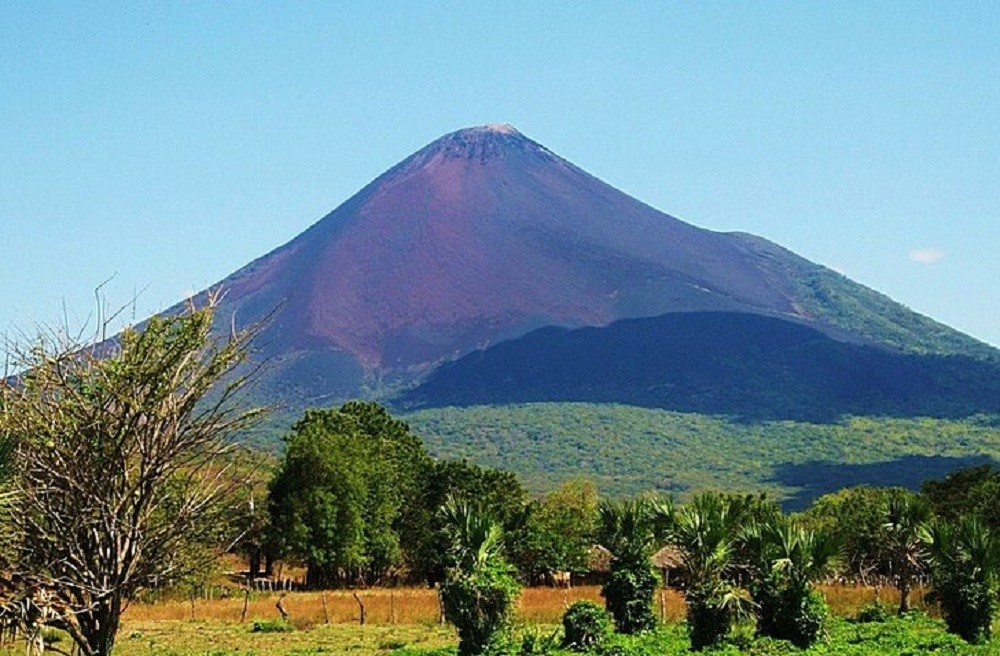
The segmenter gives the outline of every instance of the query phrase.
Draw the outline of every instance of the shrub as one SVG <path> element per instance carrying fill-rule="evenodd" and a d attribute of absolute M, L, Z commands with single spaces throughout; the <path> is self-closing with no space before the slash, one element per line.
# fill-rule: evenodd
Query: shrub
<path fill-rule="evenodd" d="M 535 629 L 524 633 L 520 642 L 520 646 L 516 652 L 517 656 L 548 656 L 554 653 L 559 646 L 558 631 L 546 635 Z"/>
<path fill-rule="evenodd" d="M 711 587 L 690 588 L 686 595 L 688 629 L 692 651 L 698 651 L 722 643 L 729 633 L 738 616 L 736 606 L 728 602 L 728 598 Z"/>
<path fill-rule="evenodd" d="M 653 609 L 653 596 L 657 582 L 649 566 L 630 566 L 626 564 L 617 564 L 613 560 L 610 574 L 601 592 L 606 600 L 607 609 L 613 617 L 616 628 L 620 633 L 633 634 L 652 629 L 657 624 Z"/>
<path fill-rule="evenodd" d="M 819 593 L 807 586 L 790 585 L 779 576 L 771 576 L 763 581 L 754 583 L 752 587 L 752 596 L 757 605 L 758 624 L 757 629 L 759 635 L 786 640 L 801 648 L 806 648 L 815 642 L 820 634 L 824 623 L 829 613 L 826 604 Z"/>
<path fill-rule="evenodd" d="M 866 605 L 859 610 L 855 616 L 856 623 L 884 623 L 890 619 L 890 615 L 886 607 L 880 600 L 876 600 L 874 603 Z"/>
<path fill-rule="evenodd" d="M 973 644 L 990 640 L 992 620 L 997 608 L 998 580 L 1000 576 L 1000 538 L 976 518 L 963 518 L 955 524 L 938 522 L 924 529 L 923 538 L 929 549 L 932 561 L 932 598 L 939 602 L 948 630 Z"/>
<path fill-rule="evenodd" d="M 257 633 L 267 633 L 290 632 L 294 630 L 293 625 L 286 620 L 282 619 L 265 620 L 261 619 L 254 619 L 250 626 L 250 632 Z"/>
<path fill-rule="evenodd" d="M 696 497 L 675 516 L 671 533 L 671 540 L 680 553 L 682 570 L 688 585 L 686 596 L 688 627 L 692 649 L 698 651 L 722 642 L 738 618 L 745 612 L 746 602 L 732 581 L 731 567 L 741 520 L 741 500 L 716 494 L 705 493 Z"/>
<path fill-rule="evenodd" d="M 789 641 L 801 648 L 805 648 L 817 641 L 829 612 L 825 602 L 811 583 L 826 572 L 838 554 L 838 542 L 829 534 L 806 530 L 796 522 L 778 515 L 761 524 L 753 525 L 746 530 L 744 539 L 753 562 L 753 574 L 749 589 L 756 606 L 758 635 Z"/>
<path fill-rule="evenodd" d="M 601 645 L 612 632 L 611 619 L 606 611 L 597 604 L 587 601 L 578 601 L 571 605 L 564 614 L 562 620 L 564 631 L 563 646 L 576 651 L 583 651 Z"/>

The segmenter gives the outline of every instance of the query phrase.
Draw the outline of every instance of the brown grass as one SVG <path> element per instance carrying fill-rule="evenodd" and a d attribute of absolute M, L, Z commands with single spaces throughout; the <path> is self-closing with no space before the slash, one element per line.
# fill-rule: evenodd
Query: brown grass
<path fill-rule="evenodd" d="M 424 588 L 358 590 L 357 594 L 365 606 L 367 624 L 380 625 L 436 623 L 440 615 L 436 590 Z M 150 603 L 134 603 L 127 609 L 124 618 L 127 622 L 153 622 L 181 620 L 239 622 L 243 610 L 244 596 L 222 599 L 198 599 L 194 601 L 179 599 Z M 282 603 L 292 622 L 300 629 L 324 624 L 358 624 L 360 615 L 360 607 L 350 591 L 288 593 Z M 543 588 L 525 588 L 518 604 L 518 618 L 526 623 L 558 624 L 567 606 L 578 600 L 589 600 L 603 605 L 599 586 L 584 586 L 567 589 Z M 280 598 L 278 593 L 251 593 L 245 620 L 278 618 L 279 613 L 275 605 Z M 684 617 L 683 595 L 673 590 L 665 590 L 655 598 L 657 615 L 666 621 L 678 621 Z"/>
<path fill-rule="evenodd" d="M 899 599 L 899 592 L 893 588 L 880 588 L 857 585 L 822 585 L 818 587 L 829 605 L 831 612 L 835 615 L 846 617 L 853 616 L 863 607 L 872 604 L 877 600 L 881 601 L 891 613 L 898 609 Z M 925 602 L 925 590 L 919 587 L 910 593 L 910 605 L 912 609 L 925 611 L 932 616 L 938 615 L 936 606 Z"/>
<path fill-rule="evenodd" d="M 423 588 L 357 590 L 357 593 L 365 607 L 367 623 L 377 625 L 433 623 L 438 619 L 438 603 L 435 590 Z M 127 609 L 124 620 L 135 622 L 188 620 L 239 622 L 243 611 L 244 596 L 225 599 L 196 599 L 193 604 L 188 600 L 173 600 L 147 604 L 134 604 Z M 322 624 L 359 623 L 360 607 L 350 591 L 329 591 L 325 592 L 299 592 L 286 594 L 282 602 L 293 624 L 301 629 Z M 251 594 L 245 620 L 279 618 L 276 604 L 281 596 L 277 593 L 264 593 L 256 592 Z"/>
<path fill-rule="evenodd" d="M 439 607 L 436 591 L 428 588 L 360 589 L 357 594 L 365 606 L 367 624 L 378 625 L 433 624 L 439 620 Z M 181 620 L 239 622 L 244 604 L 243 596 L 222 599 L 171 600 L 154 603 L 134 603 L 127 609 L 124 619 L 129 622 L 152 622 Z M 325 624 L 358 624 L 360 615 L 359 605 L 350 591 L 330 591 L 326 592 L 294 592 L 284 597 L 283 604 L 293 623 L 300 629 Z M 518 604 L 518 618 L 527 623 L 558 624 L 566 607 L 583 598 L 603 605 L 599 586 L 582 586 L 568 590 L 542 587 L 524 589 Z M 844 585 L 826 585 L 819 588 L 836 616 L 849 616 L 879 598 L 891 612 L 898 604 L 898 594 L 894 589 Z M 681 621 L 685 614 L 683 594 L 675 590 L 665 590 L 655 596 L 656 613 L 664 621 Z M 279 599 L 279 593 L 254 592 L 251 596 L 246 615 L 246 623 L 256 619 L 272 619 L 280 616 L 275 604 Z M 934 606 L 925 604 L 923 591 L 919 589 L 912 593 L 911 606 L 934 613 Z"/>

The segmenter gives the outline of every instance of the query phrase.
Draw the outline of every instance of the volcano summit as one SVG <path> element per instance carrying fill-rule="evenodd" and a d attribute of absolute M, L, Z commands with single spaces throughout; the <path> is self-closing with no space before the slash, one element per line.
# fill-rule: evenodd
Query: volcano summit
<path fill-rule="evenodd" d="M 424 406 L 464 402 L 491 403 L 490 388 L 522 375 L 505 369 L 503 362 L 523 363 L 523 356 L 510 351 L 529 338 L 536 366 L 566 367 L 549 359 L 587 357 L 569 346 L 547 349 L 546 334 L 561 343 L 576 334 L 550 330 L 595 328 L 586 334 L 591 354 L 601 354 L 604 330 L 614 335 L 616 349 L 627 351 L 633 338 L 639 357 L 597 364 L 560 390 L 541 372 L 537 381 L 525 380 L 515 398 L 531 400 L 581 400 L 598 387 L 612 400 L 643 398 L 655 405 L 658 392 L 670 387 L 658 407 L 670 407 L 691 370 L 718 359 L 722 342 L 729 363 L 744 363 L 718 381 L 731 387 L 742 374 L 756 381 L 760 371 L 739 371 L 757 365 L 763 344 L 782 349 L 780 378 L 829 374 L 800 364 L 803 358 L 834 358 L 836 367 L 852 367 L 853 358 L 871 348 L 888 355 L 961 356 L 976 362 L 996 360 L 996 351 L 757 236 L 703 230 L 656 210 L 606 184 L 507 125 L 485 125 L 447 134 L 400 162 L 296 238 L 219 282 L 227 297 L 219 315 L 248 322 L 281 308 L 261 342 L 271 363 L 262 390 L 267 399 L 300 406 L 369 395 Z M 686 332 L 682 377 L 664 371 L 665 379 L 621 369 L 643 365 L 642 350 L 656 349 L 656 343 L 640 337 L 650 331 L 671 342 L 670 330 Z M 705 323 L 683 321 L 683 317 L 712 314 L 712 340 L 698 340 Z M 746 315 L 768 319 L 753 340 L 746 340 Z M 671 329 L 641 323 L 618 326 L 617 321 L 669 317 Z M 644 389 L 607 390 L 608 366 L 615 370 L 615 384 Z M 704 371 L 696 376 L 702 397 L 712 377 Z M 899 380 L 889 380 L 880 394 L 892 397 Z M 899 393 L 915 394 L 911 384 Z M 713 412 L 708 401 L 698 410 Z M 472 364 L 489 361 L 487 369 Z"/>

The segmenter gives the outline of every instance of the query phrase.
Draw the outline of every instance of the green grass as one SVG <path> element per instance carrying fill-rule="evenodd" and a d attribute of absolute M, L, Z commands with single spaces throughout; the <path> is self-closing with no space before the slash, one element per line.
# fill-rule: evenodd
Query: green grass
<path fill-rule="evenodd" d="M 359 656 L 450 656 L 455 654 L 456 637 L 453 629 L 435 624 L 375 625 L 337 624 L 306 627 L 290 632 L 251 632 L 246 624 L 229 621 L 161 621 L 125 622 L 114 651 L 117 656 L 147 656 L 153 654 L 165 656 L 303 656 L 310 654 L 351 654 Z M 945 632 L 944 623 L 918 612 L 903 618 L 890 617 L 886 622 L 857 623 L 837 617 L 830 621 L 826 637 L 808 650 L 802 651 L 785 642 L 755 638 L 750 627 L 741 628 L 723 647 L 703 653 L 730 656 L 745 654 L 759 656 L 825 655 L 860 656 L 917 656 L 923 654 L 974 656 L 1000 654 L 1000 638 L 979 646 L 966 644 L 960 639 Z M 668 623 L 655 632 L 635 637 L 614 636 L 602 651 L 592 652 L 596 656 L 667 656 L 691 653 L 685 627 L 682 623 Z M 559 636 L 556 626 L 529 624 L 518 629 L 514 643 L 518 645 L 525 635 L 533 636 L 536 645 L 550 643 L 551 649 L 536 648 L 532 655 L 569 656 L 574 653 L 557 648 Z M 23 642 L 0 647 L 0 656 L 19 656 L 24 653 Z M 56 644 L 61 649 L 69 649 L 69 640 L 63 639 Z"/>
<path fill-rule="evenodd" d="M 354 624 L 321 625 L 291 632 L 252 632 L 245 623 L 217 621 L 172 621 L 126 622 L 119 633 L 114 652 L 115 656 L 302 656 L 310 654 L 369 656 L 383 656 L 405 646 L 431 648 L 449 645 L 455 641 L 452 628 L 435 625 L 370 625 L 362 627 Z M 22 642 L 0 648 L 0 656 L 23 656 L 25 652 Z M 59 641 L 56 646 L 66 652 L 72 643 L 66 638 Z"/>
<path fill-rule="evenodd" d="M 583 476 L 593 479 L 605 495 L 622 496 L 657 490 L 683 495 L 690 490 L 713 488 L 744 492 L 765 492 L 798 508 L 818 495 L 857 482 L 914 485 L 985 456 L 1000 459 L 1000 427 L 994 417 L 962 421 L 915 418 L 850 418 L 829 425 L 787 421 L 744 423 L 726 418 L 610 404 L 570 403 L 539 403 L 531 404 L 423 410 L 402 416 L 438 458 L 467 458 L 481 464 L 517 472 L 528 489 L 536 493 L 550 490 L 566 479 Z"/>

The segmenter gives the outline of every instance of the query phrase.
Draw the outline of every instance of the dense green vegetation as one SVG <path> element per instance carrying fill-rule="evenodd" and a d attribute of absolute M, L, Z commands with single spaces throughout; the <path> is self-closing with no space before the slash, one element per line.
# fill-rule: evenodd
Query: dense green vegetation
<path fill-rule="evenodd" d="M 791 275 L 787 278 L 798 286 L 798 291 L 807 312 L 848 332 L 868 337 L 876 341 L 889 344 L 908 352 L 924 354 L 963 355 L 982 360 L 998 361 L 1000 351 L 967 335 L 916 312 L 880 293 L 857 283 L 830 269 L 802 260 L 796 275 Z"/>
<path fill-rule="evenodd" d="M 543 493 L 569 478 L 589 477 L 605 495 L 624 496 L 653 491 L 683 494 L 700 489 L 719 489 L 768 493 L 789 508 L 802 508 L 824 493 L 875 480 L 884 485 L 915 487 L 925 479 L 942 476 L 960 467 L 1000 457 L 1000 425 L 995 418 L 982 417 L 961 421 L 920 418 L 908 419 L 853 417 L 829 425 L 789 421 L 741 422 L 727 418 L 608 404 L 568 403 L 542 403 L 499 407 L 491 406 L 430 409 L 402 415 L 436 458 L 469 458 L 480 464 L 516 472 L 530 492 Z"/>
<path fill-rule="evenodd" d="M 829 622 L 827 636 L 809 648 L 803 650 L 786 641 L 769 638 L 755 638 L 748 632 L 739 633 L 714 649 L 701 652 L 720 656 L 736 656 L 740 654 L 751 654 L 757 656 L 808 655 L 839 656 L 915 656 L 925 654 L 934 654 L 956 656 L 984 656 L 996 654 L 1000 646 L 993 643 L 978 645 L 967 644 L 960 638 L 945 632 L 943 622 L 915 613 L 902 618 L 892 618 L 882 622 L 862 623 L 846 619 L 834 619 Z M 615 635 L 604 641 L 601 647 L 582 653 L 622 656 L 671 656 L 691 653 L 686 628 L 681 624 L 664 625 L 656 631 L 636 636 Z M 393 652 L 393 656 L 449 656 L 455 653 L 454 648 L 423 649 L 408 647 Z M 555 656 L 572 656 L 581 652 L 553 647 L 546 649 L 538 649 L 528 654 Z"/>

